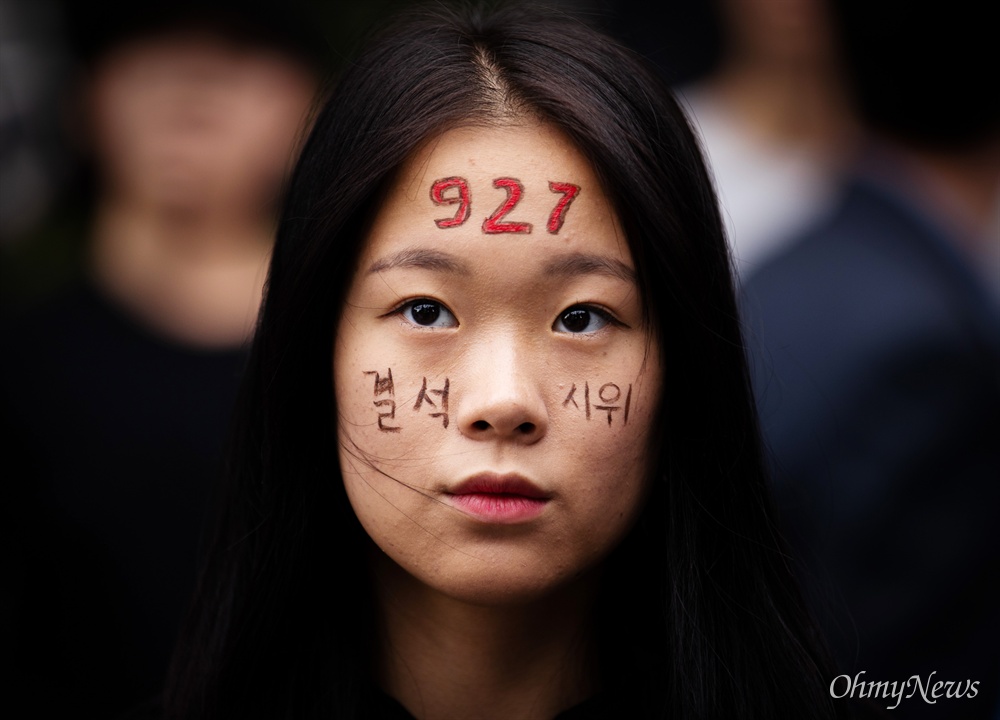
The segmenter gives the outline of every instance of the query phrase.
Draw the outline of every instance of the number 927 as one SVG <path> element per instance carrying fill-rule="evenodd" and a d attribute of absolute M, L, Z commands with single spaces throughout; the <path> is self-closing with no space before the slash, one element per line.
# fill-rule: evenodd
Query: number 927
<path fill-rule="evenodd" d="M 492 214 L 484 219 L 482 225 L 483 232 L 489 234 L 507 233 L 526 234 L 532 232 L 533 225 L 528 222 L 504 220 L 521 200 L 524 190 L 522 183 L 515 178 L 501 177 L 493 180 L 494 188 L 506 190 L 506 198 L 500 203 Z M 469 219 L 471 202 L 471 193 L 467 180 L 456 175 L 435 181 L 430 187 L 430 199 L 437 205 L 459 205 L 453 217 L 434 220 L 438 228 L 448 228 L 460 226 Z M 546 228 L 550 234 L 557 234 L 563 225 L 567 211 L 581 190 L 580 186 L 570 183 L 549 181 L 548 185 L 551 192 L 560 196 L 548 217 Z"/>

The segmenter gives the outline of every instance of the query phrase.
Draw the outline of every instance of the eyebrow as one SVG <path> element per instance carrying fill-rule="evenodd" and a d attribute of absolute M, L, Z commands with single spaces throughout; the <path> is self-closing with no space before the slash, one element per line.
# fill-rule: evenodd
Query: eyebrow
<path fill-rule="evenodd" d="M 601 255 L 586 253 L 570 253 L 558 257 L 546 264 L 544 270 L 545 274 L 563 278 L 591 274 L 604 275 L 635 284 L 637 275 L 634 270 L 619 260 Z M 374 261 L 369 268 L 369 275 L 397 268 L 415 268 L 466 275 L 472 274 L 468 265 L 460 259 L 448 253 L 431 249 L 408 248 Z"/>
<path fill-rule="evenodd" d="M 369 274 L 373 274 L 396 268 L 415 268 L 466 275 L 471 274 L 468 265 L 458 258 L 448 253 L 428 249 L 408 248 L 374 261 L 368 270 Z"/>
<path fill-rule="evenodd" d="M 624 263 L 616 259 L 600 255 L 584 253 L 570 253 L 559 257 L 548 263 L 544 269 L 547 274 L 562 277 L 568 277 L 581 275 L 594 274 L 609 276 L 630 283 L 636 283 L 636 274 L 634 270 Z"/>

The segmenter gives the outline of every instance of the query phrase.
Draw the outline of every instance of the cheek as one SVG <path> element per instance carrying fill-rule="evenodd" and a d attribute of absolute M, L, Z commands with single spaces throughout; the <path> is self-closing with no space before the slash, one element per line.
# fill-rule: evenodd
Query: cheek
<path fill-rule="evenodd" d="M 350 475 L 362 475 L 367 481 L 374 472 L 376 482 L 397 480 L 414 487 L 422 487 L 421 468 L 431 468 L 436 449 L 455 428 L 451 416 L 451 383 L 449 378 L 424 372 L 373 348 L 371 352 L 366 352 L 338 364 L 334 376 L 338 410 L 337 427 L 342 467 L 346 483 L 351 481 Z"/>
<path fill-rule="evenodd" d="M 442 510 L 442 504 L 434 498 L 435 488 L 444 475 L 442 456 L 447 456 L 446 446 L 460 435 L 451 416 L 451 382 L 445 383 L 443 376 L 425 374 L 428 368 L 400 361 L 400 353 L 384 351 L 377 346 L 357 347 L 354 357 L 335 358 L 334 380 L 338 407 L 337 428 L 341 473 L 350 504 L 369 537 L 385 553 L 408 572 L 427 581 L 437 574 L 436 565 L 444 562 L 447 546 L 442 546 L 439 536 L 451 527 L 446 523 L 454 518 L 456 511 Z M 451 574 L 462 576 L 453 568 Z"/>
<path fill-rule="evenodd" d="M 397 363 L 389 363 L 376 352 L 371 360 L 365 358 L 339 364 L 334 375 L 337 401 L 337 432 L 340 462 L 344 485 L 351 505 L 366 531 L 384 551 L 391 553 L 394 545 L 411 543 L 414 524 L 411 508 L 418 489 L 430 483 L 418 470 L 433 453 L 429 444 L 432 418 L 424 417 L 418 423 L 412 409 L 416 393 L 411 382 L 400 381 L 409 374 Z M 448 432 L 438 427 L 438 433 Z"/>
<path fill-rule="evenodd" d="M 566 383 L 556 408 L 556 420 L 551 427 L 560 450 L 553 455 L 553 471 L 567 474 L 572 494 L 568 501 L 578 505 L 578 530 L 596 555 L 606 553 L 628 529 L 640 509 L 650 481 L 653 417 L 658 399 L 657 384 L 641 377 L 630 382 L 626 378 L 596 378 L 577 383 Z"/>

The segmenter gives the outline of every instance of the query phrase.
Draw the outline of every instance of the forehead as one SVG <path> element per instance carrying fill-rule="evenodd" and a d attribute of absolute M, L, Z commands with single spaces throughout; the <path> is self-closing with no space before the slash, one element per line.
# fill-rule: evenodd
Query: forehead
<path fill-rule="evenodd" d="M 380 206 L 363 253 L 363 262 L 417 247 L 470 255 L 485 261 L 542 259 L 551 254 L 582 253 L 604 255 L 632 268 L 631 256 L 616 216 L 589 163 L 561 131 L 545 123 L 527 121 L 523 124 L 495 127 L 460 127 L 446 132 L 425 144 L 404 164 Z"/>

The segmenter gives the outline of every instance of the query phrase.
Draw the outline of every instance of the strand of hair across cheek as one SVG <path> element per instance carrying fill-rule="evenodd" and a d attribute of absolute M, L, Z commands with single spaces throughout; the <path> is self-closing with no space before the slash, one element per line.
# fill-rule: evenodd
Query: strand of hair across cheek
<path fill-rule="evenodd" d="M 460 549 L 451 544 L 424 526 L 408 514 L 368 481 L 364 474 L 353 461 L 358 460 L 382 476 L 422 496 L 429 501 L 448 507 L 447 504 L 422 489 L 409 484 L 390 474 L 378 466 L 375 459 L 361 448 L 357 443 L 350 439 L 349 444 L 340 440 L 339 445 L 352 460 L 350 463 L 352 470 L 366 483 L 364 484 L 402 515 L 415 525 L 444 545 L 457 552 L 475 558 L 475 556 Z"/>

